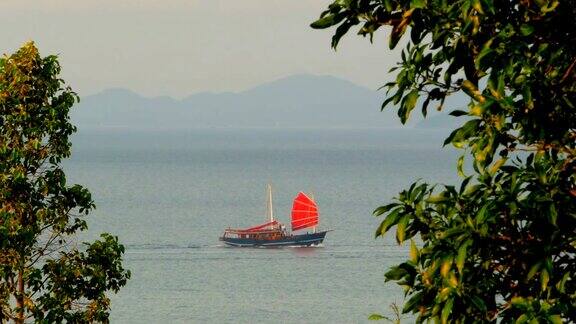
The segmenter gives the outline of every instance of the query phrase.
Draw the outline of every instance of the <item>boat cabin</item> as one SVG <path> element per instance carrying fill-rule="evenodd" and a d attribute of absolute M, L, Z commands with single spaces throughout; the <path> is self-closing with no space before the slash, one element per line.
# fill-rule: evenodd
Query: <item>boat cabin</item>
<path fill-rule="evenodd" d="M 287 236 L 285 232 L 280 229 L 268 230 L 253 231 L 249 231 L 234 229 L 229 228 L 224 231 L 223 238 L 237 238 L 259 240 L 277 240 L 283 238 Z"/>
<path fill-rule="evenodd" d="M 276 221 L 271 222 L 267 223 L 250 228 L 246 229 L 235 229 L 229 228 L 224 231 L 222 238 L 238 238 L 258 240 L 276 240 L 281 239 L 286 237 L 287 235 L 286 231 L 283 225 Z"/>

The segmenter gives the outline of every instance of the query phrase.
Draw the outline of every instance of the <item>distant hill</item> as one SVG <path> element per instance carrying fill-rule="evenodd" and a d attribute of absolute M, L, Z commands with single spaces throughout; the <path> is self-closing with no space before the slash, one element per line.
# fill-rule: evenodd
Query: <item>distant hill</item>
<path fill-rule="evenodd" d="M 274 81 L 240 92 L 213 93 L 209 92 L 195 94 L 181 100 L 165 97 L 147 98 L 126 89 L 109 89 L 97 94 L 82 98 L 81 102 L 72 115 L 73 120 L 79 127 L 175 128 L 336 128 L 401 127 L 393 108 L 380 113 L 380 105 L 383 99 L 384 93 L 362 87 L 345 80 L 330 76 L 302 75 L 295 75 Z"/>

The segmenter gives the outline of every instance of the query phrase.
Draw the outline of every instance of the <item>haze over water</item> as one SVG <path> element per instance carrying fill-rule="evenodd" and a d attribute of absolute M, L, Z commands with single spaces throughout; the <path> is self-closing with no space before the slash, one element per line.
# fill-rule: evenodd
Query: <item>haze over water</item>
<path fill-rule="evenodd" d="M 327 322 L 346 323 L 365 322 L 372 312 L 389 314 L 389 303 L 403 301 L 402 291 L 393 283 L 384 284 L 383 274 L 390 265 L 400 262 L 408 257 L 407 246 L 397 246 L 392 234 L 376 241 L 373 234 L 380 220 L 371 216 L 372 210 L 389 200 L 418 177 L 431 182 L 456 183 L 457 179 L 453 171 L 458 153 L 440 147 L 446 132 L 430 130 L 206 130 L 162 132 L 119 130 L 82 130 L 73 138 L 73 158 L 65 163 L 68 181 L 85 185 L 93 194 L 98 209 L 89 216 L 89 238 L 105 231 L 118 235 L 127 249 L 125 260 L 133 275 L 127 286 L 112 298 L 112 323 L 182 323 Z M 223 247 L 217 239 L 225 227 L 247 227 L 266 220 L 265 187 L 268 182 L 273 184 L 275 216 L 288 225 L 292 199 L 298 191 L 313 192 L 320 209 L 320 227 L 332 229 L 321 248 L 245 249 Z"/>

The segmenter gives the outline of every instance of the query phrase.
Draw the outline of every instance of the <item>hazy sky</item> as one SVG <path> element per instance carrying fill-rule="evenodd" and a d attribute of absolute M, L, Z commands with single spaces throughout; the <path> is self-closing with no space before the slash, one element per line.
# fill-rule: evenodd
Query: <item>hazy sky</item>
<path fill-rule="evenodd" d="M 385 35 L 381 32 L 375 39 L 375 44 L 352 33 L 343 40 L 337 53 L 330 48 L 331 31 L 312 30 L 309 25 L 331 1 L 328 0 L 0 0 L 0 36 L 2 53 L 12 52 L 27 40 L 35 40 L 43 55 L 58 53 L 64 70 L 63 77 L 81 95 L 89 95 L 109 87 L 126 87 L 147 96 L 168 95 L 180 98 L 199 91 L 236 91 L 296 73 L 328 74 L 344 78 L 365 86 L 375 89 L 391 78 L 386 72 L 399 58 L 387 49 Z"/>

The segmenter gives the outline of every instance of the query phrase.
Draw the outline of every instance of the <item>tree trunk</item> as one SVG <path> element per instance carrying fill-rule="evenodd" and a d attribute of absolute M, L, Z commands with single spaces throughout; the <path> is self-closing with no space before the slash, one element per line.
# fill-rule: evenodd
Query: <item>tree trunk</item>
<path fill-rule="evenodd" d="M 24 322 L 24 288 L 23 271 L 22 269 L 18 271 L 17 287 L 16 304 L 17 312 L 15 321 L 19 324 L 23 324 Z"/>

